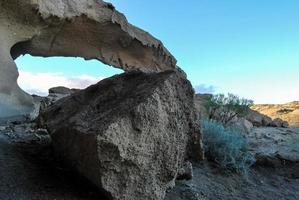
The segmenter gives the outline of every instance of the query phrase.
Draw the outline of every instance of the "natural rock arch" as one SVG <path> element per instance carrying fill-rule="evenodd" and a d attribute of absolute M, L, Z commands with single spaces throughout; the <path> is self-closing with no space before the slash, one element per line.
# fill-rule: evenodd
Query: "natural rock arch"
<path fill-rule="evenodd" d="M 19 55 L 28 53 L 34 56 L 40 56 L 47 57 L 54 56 L 81 57 L 85 59 L 97 59 L 106 64 L 129 71 L 137 70 L 145 72 L 158 72 L 176 68 L 176 60 L 168 51 L 159 40 L 156 39 L 148 33 L 128 23 L 125 17 L 114 8 L 111 4 L 98 0 L 89 0 L 85 1 L 73 0 L 28 0 L 26 1 L 14 0 L 0 2 L 0 73 L 0 110 L 3 115 L 24 113 L 32 110 L 32 98 L 17 86 L 18 71 L 14 61 Z"/>

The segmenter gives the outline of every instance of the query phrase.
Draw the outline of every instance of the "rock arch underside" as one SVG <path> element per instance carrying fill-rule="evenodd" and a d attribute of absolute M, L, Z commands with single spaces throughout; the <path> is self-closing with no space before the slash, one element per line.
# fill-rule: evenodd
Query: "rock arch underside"
<path fill-rule="evenodd" d="M 115 10 L 114 5 L 98 0 L 0 0 L 0 117 L 28 113 L 32 112 L 34 103 L 33 97 L 20 89 L 17 83 L 18 71 L 14 59 L 23 54 L 47 57 L 53 56 L 76 57 L 81 57 L 85 59 L 96 59 L 111 66 L 123 69 L 126 73 L 106 79 L 88 88 L 61 99 L 41 112 L 37 120 L 40 126 L 46 127 L 52 139 L 55 151 L 73 168 L 101 189 L 109 199 L 163 199 L 167 189 L 173 186 L 177 177 L 185 177 L 184 172 L 191 172 L 191 163 L 186 160 L 193 158 L 198 159 L 203 158 L 199 120 L 194 105 L 194 92 L 183 71 L 176 66 L 176 60 L 168 51 L 161 42 L 146 32 L 128 23 L 124 15 Z"/>
<path fill-rule="evenodd" d="M 22 54 L 30 54 L 34 56 L 42 56 L 46 57 L 55 56 L 81 57 L 85 59 L 97 59 L 104 63 L 127 71 L 138 70 L 145 72 L 156 72 L 176 68 L 176 60 L 168 51 L 159 40 L 156 39 L 148 33 L 128 23 L 124 15 L 115 10 L 114 6 L 99 0 L 76 1 L 72 0 L 1 0 L 0 5 L 0 70 L 1 68 L 0 81 L 1 109 L 3 114 L 5 109 L 11 108 L 10 113 L 14 111 L 19 112 L 26 112 L 32 105 L 32 101 L 31 97 L 21 90 L 18 86 L 16 81 L 18 76 L 17 68 L 13 60 Z"/>

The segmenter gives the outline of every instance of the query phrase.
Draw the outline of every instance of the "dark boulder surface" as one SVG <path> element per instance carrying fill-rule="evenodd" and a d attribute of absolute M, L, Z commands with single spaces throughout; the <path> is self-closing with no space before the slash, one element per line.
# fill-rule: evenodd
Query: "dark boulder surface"
<path fill-rule="evenodd" d="M 193 100 L 194 92 L 190 83 L 181 72 L 173 71 L 168 71 L 159 73 L 147 74 L 139 72 L 124 73 L 104 80 L 86 89 L 75 93 L 58 101 L 40 114 L 39 122 L 42 126 L 47 128 L 52 138 L 55 151 L 69 165 L 100 188 L 112 199 L 163 199 L 166 190 L 174 185 L 178 172 L 184 165 L 186 159 L 192 156 L 198 159 L 202 158 L 201 136 L 198 117 L 195 110 Z"/>
<path fill-rule="evenodd" d="M 56 87 L 54 87 L 49 89 L 49 94 L 60 94 L 69 95 L 73 93 L 74 92 L 73 90 L 66 87 L 60 86 Z"/>

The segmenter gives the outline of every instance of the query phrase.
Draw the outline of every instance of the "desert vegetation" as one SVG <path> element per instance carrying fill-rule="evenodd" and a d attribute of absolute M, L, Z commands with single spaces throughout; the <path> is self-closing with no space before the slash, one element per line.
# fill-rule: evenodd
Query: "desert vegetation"
<path fill-rule="evenodd" d="M 254 164 L 255 160 L 253 155 L 249 153 L 248 148 L 248 143 L 246 137 L 244 137 L 240 131 L 231 127 L 225 127 L 220 123 L 207 120 L 204 120 L 203 124 L 204 142 L 206 155 L 208 159 L 218 163 L 221 168 L 227 170 L 225 169 L 235 172 L 243 174 L 248 174 L 249 169 L 252 164 Z"/>
<path fill-rule="evenodd" d="M 253 101 L 248 99 L 242 98 L 236 95 L 230 93 L 226 95 L 222 94 L 213 95 L 211 96 L 205 101 L 204 106 L 208 112 L 208 119 L 217 121 L 225 125 L 226 125 L 232 120 L 236 117 L 242 117 L 246 116 L 249 112 L 250 111 L 250 107 L 253 103 Z"/>
<path fill-rule="evenodd" d="M 212 95 L 204 102 L 204 106 L 208 113 L 208 115 L 204 118 L 202 123 L 203 131 L 203 140 L 205 148 L 205 152 L 208 159 L 217 163 L 223 169 L 228 170 L 242 174 L 248 174 L 249 168 L 255 161 L 254 156 L 249 153 L 247 139 L 242 131 L 231 126 L 230 123 L 235 117 L 244 117 L 250 112 L 250 107 L 253 103 L 253 101 L 239 97 L 233 94 L 223 95 L 225 94 Z"/>

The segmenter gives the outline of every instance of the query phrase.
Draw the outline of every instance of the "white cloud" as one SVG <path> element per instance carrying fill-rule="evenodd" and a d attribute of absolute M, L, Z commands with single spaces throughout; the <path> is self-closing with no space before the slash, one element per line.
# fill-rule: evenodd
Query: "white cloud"
<path fill-rule="evenodd" d="M 23 71 L 19 71 L 19 75 L 18 82 L 19 86 L 25 91 L 31 94 L 35 94 L 44 96 L 48 94 L 48 89 L 53 87 L 60 86 L 64 86 L 69 88 L 73 88 L 82 89 L 88 87 L 88 86 L 96 83 L 105 78 L 106 77 L 95 77 L 87 75 L 82 75 L 75 77 L 67 77 L 62 73 L 35 73 Z"/>
<path fill-rule="evenodd" d="M 198 85 L 197 84 L 194 88 L 196 93 L 207 94 L 205 93 L 211 94 L 215 93 L 216 89 L 216 87 L 212 85 L 202 84 Z"/>

